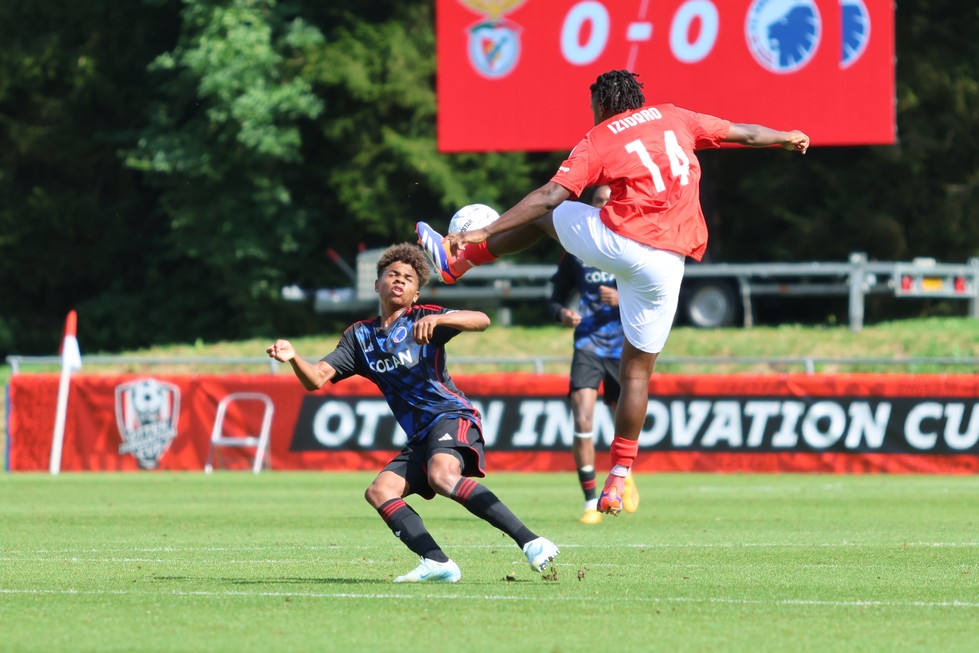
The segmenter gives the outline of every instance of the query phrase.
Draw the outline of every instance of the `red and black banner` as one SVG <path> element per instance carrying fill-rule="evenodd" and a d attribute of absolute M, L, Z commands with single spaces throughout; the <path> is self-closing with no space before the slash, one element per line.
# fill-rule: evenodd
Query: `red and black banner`
<path fill-rule="evenodd" d="M 887 472 L 977 473 L 979 464 L 979 377 L 924 375 L 799 375 L 654 376 L 650 384 L 650 399 L 635 471 Z M 71 384 L 62 471 L 199 470 L 205 466 L 219 401 L 233 392 L 267 396 L 274 410 L 270 434 L 271 465 L 276 469 L 377 470 L 405 444 L 405 436 L 375 386 L 362 379 L 351 379 L 309 394 L 289 375 L 169 376 L 110 376 L 76 375 Z M 480 409 L 490 470 L 569 471 L 574 469 L 570 450 L 574 431 L 564 375 L 497 374 L 456 377 L 456 382 Z M 10 379 L 7 464 L 10 471 L 47 471 L 51 447 L 58 379 L 56 375 L 18 375 Z M 243 401 L 229 404 L 222 432 L 228 435 L 258 435 L 264 410 L 263 402 Z M 594 419 L 599 466 L 606 466 L 614 430 L 612 416 L 604 405 L 598 405 Z M 251 451 L 221 449 L 219 467 L 249 468 Z"/>

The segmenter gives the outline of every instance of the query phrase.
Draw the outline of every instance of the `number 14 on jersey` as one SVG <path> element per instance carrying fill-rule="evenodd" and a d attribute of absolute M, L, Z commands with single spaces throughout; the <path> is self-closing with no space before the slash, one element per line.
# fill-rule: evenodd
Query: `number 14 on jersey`
<path fill-rule="evenodd" d="M 672 130 L 666 130 L 663 134 L 665 150 L 669 158 L 669 173 L 671 178 L 680 180 L 680 184 L 686 186 L 689 181 L 689 158 L 679 144 L 675 134 Z M 656 191 L 661 192 L 666 190 L 662 171 L 654 162 L 648 150 L 639 138 L 625 145 L 626 151 L 637 155 L 644 166 L 648 169 L 653 180 Z"/>

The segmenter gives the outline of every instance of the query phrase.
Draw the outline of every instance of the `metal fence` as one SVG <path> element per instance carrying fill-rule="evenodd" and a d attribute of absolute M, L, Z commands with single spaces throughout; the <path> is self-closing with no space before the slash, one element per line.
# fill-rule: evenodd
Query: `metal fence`
<path fill-rule="evenodd" d="M 724 367 L 728 368 L 763 367 L 778 371 L 799 370 L 812 375 L 828 368 L 833 370 L 874 367 L 951 369 L 959 373 L 973 373 L 979 370 L 979 358 L 971 357 L 861 358 L 801 357 L 674 357 L 662 356 L 657 361 L 657 370 L 666 372 L 675 367 Z M 148 357 L 91 355 L 82 357 L 83 366 L 112 366 L 120 368 L 166 367 L 249 367 L 264 368 L 266 372 L 277 373 L 283 364 L 266 357 Z M 472 366 L 502 369 L 525 369 L 539 374 L 558 365 L 570 367 L 571 357 L 477 357 L 455 356 L 451 360 L 453 369 Z M 58 367 L 62 360 L 57 356 L 31 356 L 12 355 L 5 358 L 14 375 L 21 373 L 25 367 Z"/>

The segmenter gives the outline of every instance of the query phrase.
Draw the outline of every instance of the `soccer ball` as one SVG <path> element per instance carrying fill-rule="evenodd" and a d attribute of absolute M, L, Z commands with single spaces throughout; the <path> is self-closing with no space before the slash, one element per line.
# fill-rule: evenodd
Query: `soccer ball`
<path fill-rule="evenodd" d="M 497 220 L 500 216 L 495 210 L 488 206 L 480 204 L 471 204 L 461 208 L 454 214 L 449 223 L 448 233 L 454 233 L 480 229 Z"/>

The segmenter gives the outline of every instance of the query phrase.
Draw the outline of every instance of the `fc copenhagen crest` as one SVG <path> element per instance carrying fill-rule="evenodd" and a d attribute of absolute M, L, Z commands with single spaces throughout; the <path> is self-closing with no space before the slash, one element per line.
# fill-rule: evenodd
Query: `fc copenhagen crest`
<path fill-rule="evenodd" d="M 143 469 L 153 469 L 157 467 L 162 456 L 169 447 L 176 434 L 180 408 L 180 391 L 178 386 L 150 378 L 143 378 L 117 386 L 115 390 L 115 407 L 118 429 L 123 441 L 119 448 L 119 454 L 132 454 Z"/>
<path fill-rule="evenodd" d="M 749 9 L 745 26 L 745 37 L 750 51 L 757 62 L 770 71 L 785 74 L 795 72 L 804 67 L 812 60 L 818 48 L 822 33 L 821 17 L 815 0 L 754 0 Z"/>
<path fill-rule="evenodd" d="M 870 39 L 871 22 L 868 10 L 863 0 L 839 0 L 842 13 L 842 39 L 841 68 L 846 68 L 853 64 L 861 58 L 865 51 Z"/>
<path fill-rule="evenodd" d="M 484 16 L 484 20 L 469 28 L 468 51 L 469 60 L 474 69 L 483 77 L 494 79 L 505 77 L 514 69 L 519 60 L 521 51 L 520 36 L 521 29 L 519 25 L 503 18 L 503 14 L 521 5 L 526 0 L 459 0 L 467 7 Z"/>

